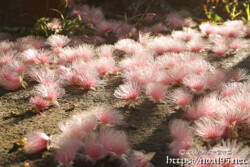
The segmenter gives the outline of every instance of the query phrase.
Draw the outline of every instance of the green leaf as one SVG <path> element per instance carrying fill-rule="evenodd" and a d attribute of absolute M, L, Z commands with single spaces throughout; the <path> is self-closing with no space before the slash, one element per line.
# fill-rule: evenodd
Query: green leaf
<path fill-rule="evenodd" d="M 248 3 L 246 10 L 247 18 L 248 21 L 250 21 L 250 9 L 248 8 L 250 8 Z"/>
<path fill-rule="evenodd" d="M 215 14 L 214 15 L 214 20 L 217 22 L 223 21 L 223 20 L 219 15 Z"/>
<path fill-rule="evenodd" d="M 226 10 L 229 14 L 230 12 L 229 5 L 227 4 L 225 7 Z"/>

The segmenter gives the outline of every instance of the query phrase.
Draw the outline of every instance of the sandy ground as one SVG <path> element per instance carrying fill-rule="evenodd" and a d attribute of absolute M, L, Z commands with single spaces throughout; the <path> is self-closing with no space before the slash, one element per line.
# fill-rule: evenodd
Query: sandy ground
<path fill-rule="evenodd" d="M 0 89 L 0 167 L 15 167 L 24 163 L 25 161 L 40 167 L 54 167 L 58 164 L 53 159 L 51 152 L 47 151 L 31 155 L 24 154 L 21 149 L 17 149 L 13 148 L 13 142 L 22 138 L 29 132 L 35 130 L 43 130 L 47 135 L 60 133 L 58 126 L 58 122 L 65 120 L 75 113 L 82 112 L 87 112 L 99 105 L 109 105 L 122 111 L 125 117 L 126 124 L 119 127 L 128 134 L 131 148 L 138 150 L 143 150 L 147 152 L 157 152 L 152 162 L 156 167 L 174 166 L 172 165 L 166 165 L 166 158 L 168 150 L 167 145 L 169 142 L 169 135 L 168 124 L 171 119 L 183 116 L 182 111 L 176 111 L 168 104 L 159 103 L 155 104 L 151 102 L 144 96 L 138 100 L 138 104 L 134 107 L 129 107 L 128 102 L 123 100 L 117 99 L 112 95 L 117 86 L 122 83 L 122 78 L 118 76 L 108 80 L 105 80 L 105 84 L 101 86 L 100 85 L 96 91 L 89 91 L 81 90 L 76 87 L 66 87 L 66 94 L 60 99 L 58 101 L 61 106 L 57 107 L 54 106 L 44 111 L 45 118 L 39 114 L 34 114 L 30 111 L 31 107 L 29 103 L 29 98 L 33 95 L 32 91 L 36 83 L 30 84 L 26 90 L 22 88 L 16 91 L 7 91 L 1 88 Z M 221 60 L 209 58 L 208 60 L 215 66 L 221 66 L 228 69 L 238 67 L 246 68 L 250 71 L 250 41 L 248 38 L 248 47 L 245 48 L 233 55 Z M 239 132 L 241 136 L 239 140 L 244 142 L 245 144 L 250 145 L 250 133 L 243 129 Z M 119 167 L 120 163 L 109 163 L 104 160 L 93 166 L 98 167 Z M 83 166 L 92 166 L 91 163 L 82 162 L 78 161 L 74 166 L 78 167 Z M 20 116 L 13 117 L 9 117 L 8 111 L 16 112 Z M 73 111 L 68 111 L 70 104 L 78 105 Z M 202 55 L 206 55 L 206 53 L 202 53 Z"/>

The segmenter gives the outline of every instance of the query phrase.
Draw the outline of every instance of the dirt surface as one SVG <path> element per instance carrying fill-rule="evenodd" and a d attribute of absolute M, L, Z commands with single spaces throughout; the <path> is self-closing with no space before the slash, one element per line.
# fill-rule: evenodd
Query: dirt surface
<path fill-rule="evenodd" d="M 22 138 L 29 132 L 36 130 L 44 131 L 47 135 L 60 133 L 58 126 L 59 122 L 67 119 L 73 114 L 80 112 L 89 112 L 93 108 L 99 105 L 109 105 L 122 111 L 125 117 L 126 124 L 118 127 L 126 132 L 128 135 L 131 148 L 138 150 L 143 150 L 147 152 L 157 152 L 152 162 L 156 167 L 174 166 L 172 165 L 166 165 L 166 158 L 168 150 L 167 145 L 169 142 L 169 133 L 168 124 L 171 119 L 183 116 L 182 111 L 174 110 L 169 104 L 159 103 L 155 104 L 143 96 L 138 100 L 136 105 L 132 106 L 125 100 L 116 99 L 113 95 L 114 90 L 123 82 L 119 75 L 110 79 L 106 79 L 104 84 L 97 87 L 96 91 L 91 90 L 89 91 L 82 90 L 76 87 L 67 87 L 65 95 L 58 101 L 61 107 L 51 107 L 43 112 L 46 118 L 39 114 L 33 114 L 30 109 L 29 99 L 33 94 L 33 90 L 36 83 L 30 84 L 27 89 L 20 89 L 16 91 L 7 91 L 0 87 L 0 167 L 16 167 L 26 161 L 39 167 L 54 167 L 58 164 L 53 160 L 52 153 L 48 151 L 30 155 L 24 154 L 22 150 L 13 148 L 13 142 Z M 207 59 L 215 66 L 221 66 L 228 69 L 238 67 L 250 69 L 250 40 L 248 39 L 248 46 L 235 54 L 224 59 Z M 245 144 L 250 145 L 250 133 L 243 130 L 240 131 L 241 138 L 239 140 L 244 142 Z M 113 166 L 120 167 L 119 163 L 110 164 L 103 160 L 94 165 L 96 167 L 109 167 Z M 92 163 L 80 162 L 74 163 L 76 167 L 84 166 L 91 167 Z M 10 110 L 19 114 L 17 117 L 10 117 L 8 113 Z M 67 109 L 73 104 L 77 106 L 74 110 L 70 111 Z"/>

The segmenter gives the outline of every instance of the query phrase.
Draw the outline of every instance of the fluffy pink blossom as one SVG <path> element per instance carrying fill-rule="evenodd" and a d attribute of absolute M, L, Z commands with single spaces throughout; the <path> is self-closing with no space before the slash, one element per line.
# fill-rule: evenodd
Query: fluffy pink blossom
<path fill-rule="evenodd" d="M 184 23 L 184 19 L 179 13 L 175 13 L 173 12 L 169 14 L 168 13 L 167 18 L 168 24 L 174 27 L 182 27 L 182 26 Z"/>
<path fill-rule="evenodd" d="M 230 80 L 237 82 L 241 81 L 242 80 L 248 79 L 249 78 L 248 74 L 248 70 L 246 69 L 240 68 L 236 68 L 238 69 L 235 69 L 229 72 L 229 76 Z"/>
<path fill-rule="evenodd" d="M 193 104 L 192 104 L 189 106 L 188 107 L 186 113 L 187 111 L 187 117 L 192 120 L 196 120 L 204 116 L 213 117 L 215 117 L 219 110 L 223 107 L 220 100 L 218 98 L 216 94 L 210 94 L 212 95 L 208 95 L 201 98 L 196 102 Z"/>
<path fill-rule="evenodd" d="M 43 84 L 44 85 L 56 85 L 60 83 L 60 81 L 58 77 L 56 76 L 54 71 L 48 69 L 42 68 L 37 68 L 33 67 L 29 69 L 28 73 L 30 77 L 39 83 Z"/>
<path fill-rule="evenodd" d="M 187 91 L 181 88 L 177 88 L 179 89 L 175 89 L 172 93 L 169 94 L 171 95 L 168 95 L 170 99 L 173 103 L 178 105 L 182 107 L 184 107 L 190 103 L 193 97 L 193 95 Z"/>
<path fill-rule="evenodd" d="M 189 122 L 179 119 L 173 119 L 175 120 L 171 120 L 170 124 L 169 122 L 169 127 L 171 135 L 174 139 L 175 140 L 181 143 L 181 142 L 185 142 L 189 141 L 189 143 L 192 143 L 193 134 L 189 124 Z"/>
<path fill-rule="evenodd" d="M 131 82 L 135 82 L 139 84 L 140 85 L 142 85 L 153 82 L 155 78 L 155 74 L 156 70 L 153 66 L 147 66 L 143 67 L 137 67 L 128 71 L 125 71 L 124 76 L 125 80 Z"/>
<path fill-rule="evenodd" d="M 79 58 L 79 50 L 78 52 L 77 48 L 69 47 L 64 47 L 58 55 L 59 60 L 58 58 L 57 63 L 59 65 L 70 64 L 75 60 L 78 58 Z"/>
<path fill-rule="evenodd" d="M 100 132 L 100 138 L 101 142 L 106 149 L 114 153 L 119 156 L 126 153 L 128 151 L 129 147 L 128 140 L 127 142 L 127 137 L 125 133 L 121 131 L 116 131 L 115 129 L 109 128 L 102 128 Z"/>
<path fill-rule="evenodd" d="M 202 33 L 206 35 L 215 34 L 217 31 L 217 26 L 209 23 L 204 23 L 200 25 L 199 28 L 200 28 Z"/>
<path fill-rule="evenodd" d="M 100 57 L 104 57 L 109 58 L 113 57 L 113 53 L 115 49 L 113 45 L 103 45 L 99 47 L 96 49 L 97 56 L 98 55 Z"/>
<path fill-rule="evenodd" d="M 67 139 L 67 140 L 63 142 L 63 143 L 60 147 L 60 149 L 56 151 L 55 155 L 55 159 L 61 164 L 59 165 L 67 166 L 71 166 L 73 164 L 73 160 L 74 162 L 78 150 L 82 147 L 82 143 L 78 140 Z"/>
<path fill-rule="evenodd" d="M 128 159 L 129 167 L 149 167 L 153 165 L 150 162 L 150 160 L 154 157 L 151 157 L 147 154 L 144 153 L 140 151 L 133 151 L 133 152 Z"/>
<path fill-rule="evenodd" d="M 120 112 L 109 107 L 108 107 L 102 106 L 104 107 L 98 107 L 96 111 L 97 118 L 104 124 L 111 124 L 118 125 L 123 123 L 123 116 Z"/>
<path fill-rule="evenodd" d="M 31 64 L 36 63 L 38 62 L 37 55 L 38 57 L 38 51 L 35 49 L 27 49 L 29 50 L 25 50 L 22 54 L 24 58 L 25 61 L 29 63 L 33 63 Z"/>
<path fill-rule="evenodd" d="M 61 35 L 52 35 L 48 37 L 47 42 L 49 45 L 55 48 L 61 48 L 66 45 L 70 42 L 70 40 L 67 36 Z"/>
<path fill-rule="evenodd" d="M 158 56 L 156 59 L 156 63 L 159 68 L 166 70 L 171 69 L 175 67 L 180 64 L 181 59 L 179 55 L 180 54 L 172 53 L 173 54 L 168 53 L 161 56 Z"/>
<path fill-rule="evenodd" d="M 133 82 L 128 82 L 126 83 L 121 85 L 115 90 L 114 95 L 117 98 L 124 99 L 135 100 L 140 94 L 141 89 L 139 85 L 137 83 Z"/>
<path fill-rule="evenodd" d="M 149 33 L 139 33 L 139 39 L 138 40 L 141 45 L 145 47 L 147 47 L 151 39 L 150 38 L 151 34 Z"/>
<path fill-rule="evenodd" d="M 128 71 L 138 68 L 144 68 L 148 66 L 151 66 L 151 63 L 152 65 L 154 61 L 152 56 L 150 55 L 146 56 L 143 60 L 141 57 L 142 56 L 136 55 L 132 57 L 127 57 L 119 62 L 119 66 L 123 69 L 127 71 Z"/>
<path fill-rule="evenodd" d="M 207 47 L 206 44 L 202 39 L 198 38 L 193 40 L 189 42 L 188 42 L 187 46 L 189 51 L 192 52 L 199 52 L 206 48 Z"/>
<path fill-rule="evenodd" d="M 167 46 L 169 49 L 169 51 L 176 53 L 181 53 L 185 51 L 186 50 L 186 46 L 184 42 L 175 40 L 171 40 L 173 41 L 169 41 L 169 44 L 168 42 Z"/>
<path fill-rule="evenodd" d="M 47 64 L 51 62 L 50 52 L 47 50 L 39 50 L 37 56 L 38 61 L 42 64 Z"/>
<path fill-rule="evenodd" d="M 19 74 L 18 74 L 14 72 L 10 70 L 12 69 L 7 68 L 3 68 L 1 69 L 0 70 L 0 85 L 9 90 L 15 90 L 21 87 L 21 83 L 19 77 L 20 77 Z"/>
<path fill-rule="evenodd" d="M 226 97 L 228 96 L 232 96 L 236 94 L 239 90 L 239 84 L 235 83 L 236 82 L 233 82 L 229 83 L 225 83 L 221 84 L 220 88 L 220 92 L 222 96 Z"/>
<path fill-rule="evenodd" d="M 167 71 L 160 71 L 157 75 L 155 80 L 160 83 L 165 84 L 163 85 L 168 85 L 172 82 L 172 78 L 171 77 Z"/>
<path fill-rule="evenodd" d="M 227 52 L 228 51 L 228 47 L 226 45 L 218 43 L 219 44 L 217 44 L 212 47 L 212 51 L 218 56 L 220 57 L 224 56 Z"/>
<path fill-rule="evenodd" d="M 20 39 L 20 37 L 17 42 L 19 42 L 33 46 L 32 47 L 32 48 L 37 49 L 38 49 L 44 46 L 45 45 L 45 41 L 44 38 L 43 38 L 39 36 L 27 36 Z"/>
<path fill-rule="evenodd" d="M 206 89 L 206 83 L 204 79 L 204 76 L 200 75 L 191 75 L 187 77 L 184 80 L 184 84 L 192 90 L 194 91 L 198 91 L 196 92 L 202 91 Z"/>
<path fill-rule="evenodd" d="M 136 50 L 141 49 L 143 49 L 142 45 L 138 43 L 131 39 L 127 39 L 129 38 L 125 39 L 122 39 L 115 43 L 115 45 L 116 49 L 120 50 L 124 52 L 129 55 L 132 55 L 136 53 Z"/>
<path fill-rule="evenodd" d="M 119 25 L 119 23 L 115 21 L 111 21 L 103 20 L 101 22 L 97 24 L 97 31 L 100 33 L 104 33 L 108 31 L 113 32 L 113 34 L 118 27 Z"/>
<path fill-rule="evenodd" d="M 215 89 L 219 87 L 218 86 L 222 83 L 226 81 L 227 77 L 227 75 L 225 71 L 221 69 L 215 69 L 215 70 L 208 74 L 205 78 L 206 83 L 207 87 L 207 88 L 211 89 Z"/>
<path fill-rule="evenodd" d="M 240 93 L 238 94 L 237 94 L 230 99 L 230 102 L 236 106 L 236 108 L 237 108 L 244 111 L 245 109 L 245 111 L 249 111 L 250 113 L 250 105 L 249 101 L 250 97 L 250 94 L 246 93 Z"/>
<path fill-rule="evenodd" d="M 36 96 L 35 97 L 31 97 L 30 100 L 30 101 L 32 104 L 33 105 L 37 108 L 40 109 L 44 109 L 48 107 L 49 105 L 50 107 L 50 101 L 48 101 L 40 97 Z"/>
<path fill-rule="evenodd" d="M 204 74 L 205 72 L 212 71 L 213 69 L 213 68 L 207 61 L 200 59 L 202 60 L 196 60 L 190 63 L 190 66 L 191 70 L 197 74 Z"/>
<path fill-rule="evenodd" d="M 96 69 L 100 76 L 103 76 L 113 72 L 113 70 L 115 67 L 115 61 L 112 57 L 108 58 L 104 57 L 102 57 L 98 59 L 93 62 L 92 62 L 95 69 Z"/>
<path fill-rule="evenodd" d="M 16 51 L 8 51 L 10 52 L 0 54 L 0 65 L 5 65 L 11 63 L 15 58 Z"/>
<path fill-rule="evenodd" d="M 26 145 L 24 146 L 24 150 L 25 152 L 30 154 L 38 152 L 42 150 L 46 149 L 48 142 L 50 138 L 43 132 L 39 131 L 34 131 L 27 134 L 26 139 Z"/>
<path fill-rule="evenodd" d="M 47 99 L 52 102 L 57 100 L 59 98 L 64 95 L 65 92 L 63 88 L 59 87 L 59 85 L 48 85 L 38 84 L 40 85 L 36 86 L 36 91 L 35 93 L 39 96 Z"/>
<path fill-rule="evenodd" d="M 94 130 L 97 124 L 97 118 L 94 116 L 96 115 L 81 113 L 75 115 L 71 118 L 67 120 L 67 121 L 63 123 L 59 123 L 59 127 L 62 132 L 67 136 L 72 139 L 81 139 L 85 138 L 88 134 Z"/>
<path fill-rule="evenodd" d="M 58 31 L 62 26 L 61 21 L 59 19 L 55 18 L 53 19 L 51 19 L 53 20 L 47 23 L 47 27 L 55 31 Z"/>
<path fill-rule="evenodd" d="M 166 92 L 167 88 L 166 86 L 160 83 L 149 83 L 146 87 L 146 94 L 149 95 L 151 101 L 152 100 L 154 102 L 158 102 L 159 100 L 163 100 L 165 97 Z"/>
<path fill-rule="evenodd" d="M 234 124 L 234 127 L 232 128 L 237 128 L 243 126 L 243 125 L 248 123 L 250 119 L 250 115 L 247 111 L 243 110 L 243 111 L 235 107 L 228 107 L 224 110 L 221 110 L 219 113 L 219 118 L 220 124 L 225 128 L 223 136 L 228 136 L 229 131 L 232 127 L 233 125 L 231 124 Z M 230 105 L 229 103 L 231 102 L 227 103 Z"/>
<path fill-rule="evenodd" d="M 0 44 L 0 48 L 1 52 L 6 54 L 7 53 L 13 49 L 14 47 L 14 43 L 9 41 L 8 41 L 4 40 L 6 41 L 1 41 Z"/>
<path fill-rule="evenodd" d="M 222 136 L 224 133 L 224 128 L 219 122 L 214 119 L 210 117 L 204 117 L 199 120 L 195 121 L 194 130 L 195 130 L 195 134 L 200 137 L 204 139 L 209 139 L 213 140 L 218 138 Z"/>
<path fill-rule="evenodd" d="M 190 74 L 191 70 L 189 66 L 187 65 L 189 64 L 185 64 L 183 63 L 181 64 L 175 68 L 170 71 L 169 72 L 170 75 L 173 81 L 177 84 L 181 84 L 183 81 L 185 77 L 186 77 Z"/>
<path fill-rule="evenodd" d="M 195 30 L 190 28 L 184 27 L 183 31 L 174 31 L 172 34 L 173 38 L 179 40 L 180 40 L 185 42 L 190 41 L 194 39 L 199 37 L 200 36 L 199 32 Z"/>
<path fill-rule="evenodd" d="M 91 60 L 92 60 L 95 55 L 95 53 L 94 46 L 92 45 L 87 44 L 83 44 L 79 46 L 76 51 L 78 52 L 79 58 L 85 61 L 86 62 L 90 61 Z"/>
<path fill-rule="evenodd" d="M 107 150 L 102 143 L 99 137 L 99 135 L 95 134 L 91 134 L 87 139 L 84 144 L 84 148 L 87 158 L 88 159 L 92 161 L 94 161 L 104 158 L 107 154 Z"/>
<path fill-rule="evenodd" d="M 156 37 L 151 40 L 148 44 L 148 47 L 153 50 L 159 55 L 166 53 L 166 52 L 170 52 L 171 50 L 170 46 L 169 46 L 170 44 L 168 43 L 170 43 L 174 40 L 170 37 L 166 36 L 158 36 L 160 37 Z"/>
<path fill-rule="evenodd" d="M 232 160 L 229 162 L 233 162 L 230 164 L 228 162 L 230 161 L 227 161 L 218 165 L 218 167 L 247 167 L 249 163 L 250 150 L 249 147 L 242 143 L 237 143 L 237 141 L 235 140 L 231 140 L 227 139 L 229 140 L 222 140 L 221 143 L 218 144 L 211 149 L 210 150 L 211 152 L 216 151 L 217 153 L 219 149 L 222 153 L 223 154 L 217 155 L 216 159 L 217 158 L 228 159 Z M 237 163 L 233 163 L 234 161 L 236 162 L 240 160 L 242 160 L 241 162 L 244 160 L 244 163 Z M 223 153 L 224 151 L 224 155 Z"/>
<path fill-rule="evenodd" d="M 234 39 L 230 42 L 229 47 L 234 50 L 237 50 L 245 47 L 246 45 L 246 41 L 245 41 L 242 39 L 236 38 L 238 39 Z"/>
<path fill-rule="evenodd" d="M 26 70 L 26 66 L 21 60 L 17 59 L 13 61 L 9 64 L 8 64 L 11 70 L 17 72 L 15 73 L 21 74 Z"/>

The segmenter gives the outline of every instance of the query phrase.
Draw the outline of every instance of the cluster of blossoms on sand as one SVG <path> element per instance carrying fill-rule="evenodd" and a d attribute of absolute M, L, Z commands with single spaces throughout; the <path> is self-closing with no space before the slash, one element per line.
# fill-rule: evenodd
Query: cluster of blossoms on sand
<path fill-rule="evenodd" d="M 140 151 L 131 150 L 130 148 L 126 133 L 115 128 L 116 125 L 124 124 L 122 114 L 118 111 L 112 108 L 105 106 L 94 108 L 92 112 L 82 112 L 74 115 L 69 119 L 64 122 L 59 123 L 59 129 L 63 132 L 54 136 L 47 136 L 44 132 L 38 131 L 29 132 L 26 137 L 26 144 L 24 147 L 24 152 L 31 154 L 47 149 L 54 152 L 55 159 L 59 162 L 59 166 L 72 166 L 74 161 L 91 161 L 94 165 L 99 160 L 107 158 L 111 161 L 120 160 L 120 166 L 129 167 L 147 167 L 151 166 L 150 161 L 154 154 L 146 154 Z"/>
<path fill-rule="evenodd" d="M 246 125 L 250 126 L 250 109 L 249 100 L 250 94 L 249 90 L 250 86 L 248 79 L 247 70 L 239 68 L 232 70 L 228 70 L 212 66 L 203 55 L 211 51 L 214 57 L 224 58 L 240 49 L 245 47 L 244 37 L 249 34 L 249 25 L 245 25 L 240 21 L 228 21 L 219 26 L 208 23 L 200 24 L 200 31 L 187 27 L 180 31 L 173 31 L 171 35 L 165 35 L 153 36 L 148 33 L 140 33 L 137 41 L 127 38 L 118 40 L 114 45 L 105 44 L 100 46 L 96 46 L 84 43 L 77 39 L 72 40 L 68 37 L 63 35 L 52 35 L 46 39 L 32 36 L 20 38 L 13 42 L 9 41 L 0 41 L 0 85 L 9 90 L 16 90 L 22 87 L 26 88 L 30 82 L 35 82 L 39 83 L 34 88 L 30 103 L 40 111 L 44 110 L 51 105 L 60 105 L 57 99 L 64 95 L 66 87 L 74 85 L 84 89 L 94 90 L 98 85 L 102 84 L 111 77 L 121 76 L 124 82 L 113 92 L 116 98 L 128 100 L 132 102 L 145 95 L 156 104 L 161 101 L 170 103 L 174 106 L 178 106 L 185 118 L 172 120 L 169 126 L 173 141 L 169 146 L 172 155 L 179 156 L 179 149 L 189 150 L 194 148 L 200 140 L 204 143 L 198 146 L 209 150 L 228 149 L 233 152 L 232 157 L 249 159 L 249 151 L 247 147 L 243 148 L 234 141 L 222 140 L 228 138 L 237 138 L 239 129 Z M 105 157 L 121 159 L 124 165 L 135 167 L 149 167 L 151 158 L 141 152 L 131 151 L 125 133 L 107 125 L 116 125 L 121 123 L 122 113 L 106 107 L 97 109 L 92 113 L 79 113 L 64 123 L 58 124 L 62 133 L 56 140 L 39 131 L 35 131 L 28 134 L 24 150 L 28 153 L 38 152 L 46 148 L 55 150 L 55 158 L 61 165 L 70 166 L 74 160 L 84 159 L 94 162 Z M 172 20 L 171 24 L 179 24 Z M 121 60 L 117 54 L 123 55 Z M 173 19 L 171 14 L 169 20 Z"/>

